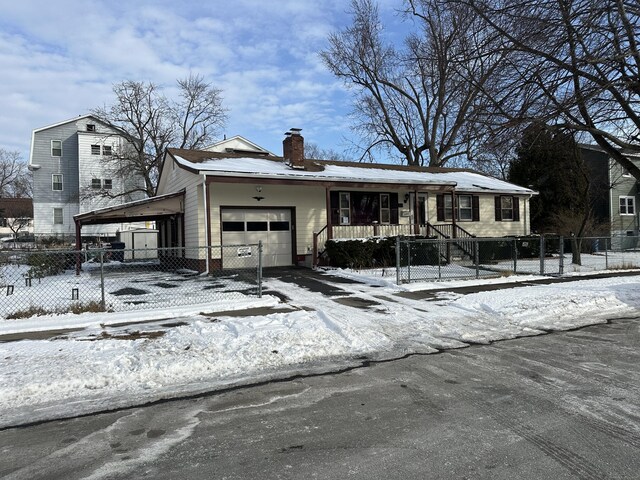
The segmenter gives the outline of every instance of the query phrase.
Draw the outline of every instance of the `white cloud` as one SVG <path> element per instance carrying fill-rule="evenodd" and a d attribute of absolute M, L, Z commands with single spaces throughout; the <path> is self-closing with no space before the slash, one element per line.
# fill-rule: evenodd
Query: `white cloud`
<path fill-rule="evenodd" d="M 18 149 L 27 157 L 32 129 L 82 114 L 97 106 L 112 101 L 111 84 L 127 79 L 151 81 L 172 90 L 176 80 L 192 72 L 202 74 L 206 80 L 223 90 L 224 104 L 230 111 L 227 135 L 242 134 L 276 152 L 280 151 L 283 131 L 293 126 L 303 128 L 322 147 L 339 148 L 338 132 L 345 130 L 345 106 L 349 102 L 343 88 L 322 66 L 317 52 L 324 47 L 328 33 L 346 20 L 344 2 L 332 0 L 319 3 L 312 0 L 285 0 L 274 3 L 255 0 L 237 0 L 232 8 L 222 1 L 179 4 L 167 0 L 114 3 L 104 0 L 91 3 L 69 0 L 44 3 L 34 0 L 23 0 L 3 7 L 3 15 L 0 19 L 0 60 L 3 66 L 3 80 L 0 84 L 3 106 L 0 116 L 0 148 Z"/>

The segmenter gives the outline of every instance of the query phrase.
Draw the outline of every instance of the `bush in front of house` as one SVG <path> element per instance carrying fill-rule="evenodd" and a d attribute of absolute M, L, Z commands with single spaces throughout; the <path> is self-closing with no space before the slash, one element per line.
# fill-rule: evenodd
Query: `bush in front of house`
<path fill-rule="evenodd" d="M 357 269 L 395 266 L 395 251 L 396 237 L 387 237 L 385 238 L 353 239 L 354 240 L 328 240 L 325 245 L 325 255 L 327 256 L 329 265 L 340 268 L 352 268 Z"/>
<path fill-rule="evenodd" d="M 325 255 L 328 259 L 328 265 L 340 268 L 352 268 L 356 269 L 396 267 L 396 253 L 395 248 L 397 241 L 397 237 L 387 237 L 381 238 L 375 237 L 366 239 L 340 240 L 328 240 L 325 245 Z M 419 242 L 430 237 L 414 236 L 407 242 L 401 242 L 401 265 L 406 266 L 409 262 L 409 254 L 411 258 L 410 263 L 414 265 L 437 265 L 439 260 L 438 245 L 432 242 Z M 441 256 L 440 262 L 444 261 Z"/>

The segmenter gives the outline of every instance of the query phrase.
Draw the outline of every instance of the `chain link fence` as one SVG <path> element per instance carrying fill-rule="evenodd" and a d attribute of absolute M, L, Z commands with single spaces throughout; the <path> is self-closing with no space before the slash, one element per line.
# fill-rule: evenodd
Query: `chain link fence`
<path fill-rule="evenodd" d="M 213 302 L 231 302 L 235 299 L 262 296 L 262 244 L 183 248 L 139 249 L 124 249 L 122 244 L 113 243 L 110 249 L 99 248 L 80 250 L 22 250 L 12 249 L 0 250 L 0 317 L 10 319 L 57 313 L 96 311 L 123 311 L 141 309 L 154 309 Z"/>
<path fill-rule="evenodd" d="M 558 276 L 566 274 L 640 268 L 640 237 L 587 237 L 537 236 L 535 237 L 502 238 L 428 239 L 414 239 L 410 237 L 398 237 L 396 245 L 396 275 L 398 284 L 419 281 L 484 278 L 525 274 Z"/>

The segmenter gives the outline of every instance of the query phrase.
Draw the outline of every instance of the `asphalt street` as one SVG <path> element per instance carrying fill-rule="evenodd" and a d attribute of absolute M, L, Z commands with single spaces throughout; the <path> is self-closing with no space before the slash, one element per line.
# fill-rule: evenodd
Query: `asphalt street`
<path fill-rule="evenodd" d="M 640 479 L 640 319 L 623 319 L 574 331 L 511 340 L 430 355 L 416 355 L 335 374 L 300 378 L 120 411 L 0 431 L 0 477 L 8 479 L 311 479 L 543 479 Z"/>

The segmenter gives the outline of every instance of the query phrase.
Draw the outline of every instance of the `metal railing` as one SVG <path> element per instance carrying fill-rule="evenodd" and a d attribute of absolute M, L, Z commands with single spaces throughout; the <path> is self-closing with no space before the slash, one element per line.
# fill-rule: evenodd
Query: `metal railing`
<path fill-rule="evenodd" d="M 229 303 L 237 299 L 262 296 L 262 243 L 249 245 L 148 249 L 129 249 L 43 250 L 24 251 L 0 250 L 0 318 L 20 318 L 59 313 L 95 311 L 123 311 L 141 309 L 152 309 L 214 302 Z"/>

